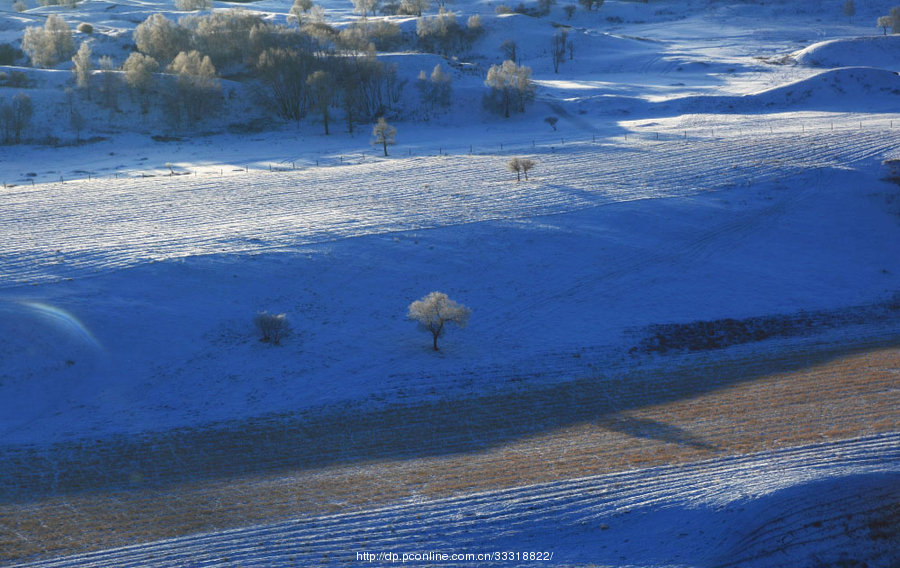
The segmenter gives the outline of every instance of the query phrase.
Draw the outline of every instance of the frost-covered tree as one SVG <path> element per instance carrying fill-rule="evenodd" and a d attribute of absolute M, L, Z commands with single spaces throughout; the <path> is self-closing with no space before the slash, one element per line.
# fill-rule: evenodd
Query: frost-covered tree
<path fill-rule="evenodd" d="M 180 119 L 183 115 L 189 123 L 194 123 L 211 114 L 217 109 L 221 101 L 220 85 L 216 75 L 215 67 L 209 57 L 194 50 L 179 53 L 166 69 L 176 76 L 176 88 L 174 96 L 170 98 L 170 111 L 174 113 L 172 117 L 177 123 Z"/>
<path fill-rule="evenodd" d="M 294 1 L 288 15 L 299 23 L 302 23 L 303 16 L 309 12 L 313 6 L 312 0 L 294 0 Z"/>
<path fill-rule="evenodd" d="M 887 29 L 893 26 L 893 19 L 889 16 L 882 16 L 877 19 L 877 26 L 883 28 L 883 35 L 886 35 Z"/>
<path fill-rule="evenodd" d="M 445 293 L 437 292 L 432 292 L 419 300 L 413 302 L 409 305 L 407 317 L 419 324 L 421 328 L 431 333 L 433 338 L 433 350 L 438 351 L 438 338 L 444 334 L 448 325 L 452 323 L 461 328 L 466 327 L 471 315 L 470 309 L 450 299 Z"/>
<path fill-rule="evenodd" d="M 265 26 L 262 18 L 258 15 L 242 9 L 233 9 L 206 14 L 185 16 L 179 20 L 178 26 L 187 30 L 190 35 L 192 48 L 210 57 L 213 63 L 220 72 L 227 66 L 246 63 L 253 64 L 260 53 L 253 51 L 259 46 L 259 36 L 255 41 L 251 41 L 251 34 L 255 30 L 258 35 L 261 30 L 268 30 L 274 33 L 271 26 Z"/>
<path fill-rule="evenodd" d="M 501 65 L 493 65 L 489 70 L 484 84 L 490 89 L 486 102 L 488 106 L 502 112 L 507 119 L 510 115 L 510 110 L 515 108 L 521 112 L 525 111 L 525 104 L 533 100 L 535 92 L 535 86 L 531 78 L 532 69 L 528 67 L 516 65 L 513 61 L 507 60 Z"/>
<path fill-rule="evenodd" d="M 467 25 L 464 29 L 457 21 L 454 13 L 441 8 L 436 16 L 430 17 L 417 17 L 416 28 L 419 44 L 424 50 L 447 55 L 468 48 L 471 44 L 482 32 L 480 17 L 470 17 L 467 21 Z"/>
<path fill-rule="evenodd" d="M 92 48 L 90 42 L 86 41 L 81 43 L 77 52 L 72 58 L 73 66 L 72 70 L 76 81 L 76 86 L 80 89 L 89 90 L 90 84 L 91 74 L 93 70 L 93 64 L 91 60 L 92 52 Z"/>
<path fill-rule="evenodd" d="M 578 0 L 578 3 L 582 5 L 586 10 L 591 11 L 596 7 L 598 10 L 603 4 L 605 0 Z"/>
<path fill-rule="evenodd" d="M 159 13 L 154 13 L 143 22 L 137 26 L 133 34 L 133 38 L 138 51 L 150 56 L 161 64 L 171 62 L 179 53 L 189 51 L 190 47 L 190 33 Z"/>
<path fill-rule="evenodd" d="M 16 0 L 12 5 L 12 7 L 15 11 L 20 13 L 25 11 L 26 9 L 27 11 L 27 6 L 24 1 L 20 0 Z"/>
<path fill-rule="evenodd" d="M 354 7 L 354 11 L 361 14 L 364 18 L 367 17 L 368 12 L 372 12 L 373 17 L 380 1 L 381 0 L 352 0 Z"/>
<path fill-rule="evenodd" d="M 142 114 L 146 114 L 149 110 L 150 102 L 150 94 L 155 82 L 155 74 L 159 69 L 159 65 L 157 61 L 151 57 L 138 52 L 132 52 L 124 63 L 122 67 L 126 84 L 130 87 L 137 96 L 140 103 L 140 107 Z"/>
<path fill-rule="evenodd" d="M 180 11 L 185 11 L 208 10 L 212 8 L 213 4 L 212 0 L 175 0 L 175 8 Z"/>
<path fill-rule="evenodd" d="M 424 110 L 428 112 L 438 108 L 446 108 L 450 106 L 452 98 L 452 78 L 448 74 L 444 72 L 440 64 L 437 64 L 429 77 L 424 70 L 420 71 L 416 85 L 419 91 Z"/>
<path fill-rule="evenodd" d="M 61 61 L 68 59 L 75 53 L 74 42 L 72 32 L 68 25 L 62 17 L 56 14 L 50 14 L 43 27 L 27 27 L 22 42 L 22 50 L 30 56 L 33 65 L 47 68 L 52 67 Z"/>
<path fill-rule="evenodd" d="M 380 117 L 375 125 L 374 125 L 372 133 L 373 137 L 372 145 L 381 145 L 383 148 L 384 156 L 388 156 L 387 147 L 396 143 L 396 128 L 385 121 L 384 117 Z"/>
<path fill-rule="evenodd" d="M 408 15 L 414 15 L 421 18 L 423 12 L 428 10 L 430 6 L 430 0 L 402 0 L 400 7 L 400 13 Z"/>

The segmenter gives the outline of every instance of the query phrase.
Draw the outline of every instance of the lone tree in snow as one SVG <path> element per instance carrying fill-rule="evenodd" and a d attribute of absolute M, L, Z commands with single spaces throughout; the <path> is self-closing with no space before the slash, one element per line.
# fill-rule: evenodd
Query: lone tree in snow
<path fill-rule="evenodd" d="M 449 299 L 446 294 L 439 292 L 432 292 L 421 299 L 413 302 L 409 305 L 407 317 L 412 320 L 417 321 L 422 328 L 430 332 L 433 337 L 433 350 L 438 351 L 437 339 L 444 333 L 447 323 L 452 323 L 462 328 L 466 326 L 471 314 L 470 309 Z"/>
<path fill-rule="evenodd" d="M 883 28 L 883 35 L 886 35 L 887 29 L 893 26 L 893 18 L 890 16 L 882 16 L 877 19 L 877 26 Z"/>
<path fill-rule="evenodd" d="M 387 146 L 395 144 L 396 132 L 396 128 L 387 123 L 384 117 L 380 117 L 373 128 L 372 134 L 374 138 L 373 145 L 383 145 L 384 156 L 388 156 Z"/>
<path fill-rule="evenodd" d="M 255 324 L 262 336 L 260 341 L 265 342 L 269 342 L 275 345 L 279 344 L 281 339 L 288 330 L 288 323 L 285 314 L 273 314 L 266 312 L 258 312 L 253 320 Z"/>

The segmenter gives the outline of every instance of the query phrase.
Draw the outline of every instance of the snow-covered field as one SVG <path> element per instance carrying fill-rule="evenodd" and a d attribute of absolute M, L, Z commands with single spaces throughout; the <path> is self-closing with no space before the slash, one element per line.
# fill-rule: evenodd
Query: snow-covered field
<path fill-rule="evenodd" d="M 462 14 L 481 12 L 487 32 L 470 57 L 480 71 L 498 60 L 501 40 L 514 37 L 540 88 L 529 111 L 506 120 L 480 109 L 481 76 L 453 69 L 459 100 L 453 111 L 428 121 L 397 121 L 398 143 L 386 158 L 370 146 L 367 133 L 320 135 L 317 124 L 281 127 L 249 135 L 215 133 L 160 143 L 151 124 L 95 126 L 105 141 L 61 147 L 5 145 L 0 152 L 0 388 L 0 458 L 31 450 L 51 456 L 56 446 L 335 408 L 372 410 L 540 388 L 588 377 L 627 377 L 630 370 L 678 368 L 736 357 L 744 346 L 694 354 L 641 352 L 654 325 L 817 314 L 818 328 L 768 336 L 746 352 L 756 359 L 823 345 L 851 350 L 871 343 L 895 348 L 900 334 L 900 187 L 889 179 L 900 156 L 900 64 L 896 39 L 873 26 L 891 3 L 861 3 L 851 24 L 841 13 L 842 3 L 608 2 L 597 13 L 578 11 L 569 23 L 557 4 L 549 17 L 495 16 L 492 4 L 461 2 L 449 6 Z M 298 508 L 284 523 L 228 530 L 53 561 L 46 559 L 94 547 L 54 540 L 35 566 L 270 566 L 356 562 L 355 553 L 554 551 L 548 562 L 495 562 L 499 565 L 624 566 L 895 566 L 900 564 L 900 450 L 895 421 L 882 422 L 863 437 L 674 466 L 457 495 L 443 500 L 408 499 L 385 508 L 321 517 Z M 433 290 L 442 290 L 474 311 L 468 328 L 449 331 L 435 354 L 428 337 L 405 319 L 407 305 Z M 85 1 L 78 13 L 50 7 L 5 17 L 4 39 L 47 10 L 107 26 L 109 41 L 157 8 L 152 4 Z M 259 343 L 252 317 L 263 310 L 287 315 L 293 329 L 280 346 Z M 575 57 L 554 74 L 548 54 L 551 21 L 571 24 Z M 28 499 L 0 494 L 0 564 L 30 560 L 2 555 L 2 547 L 43 537 L 16 533 L 2 504 L 32 506 Z M 38 72 L 35 93 L 52 110 L 64 95 L 50 87 L 65 83 L 60 72 Z M 435 55 L 393 54 L 409 77 L 434 65 Z M 533 158 L 538 166 L 520 183 L 504 166 L 512 155 Z M 248 7 L 284 15 L 287 3 L 264 0 Z M 338 18 L 350 18 L 349 3 L 323 3 Z M 0 464 L 0 475 L 21 476 L 16 466 Z M 47 111 L 40 128 L 53 129 L 53 111 Z M 543 121 L 550 114 L 560 119 L 555 131 Z M 418 559 L 413 565 L 454 565 Z"/>

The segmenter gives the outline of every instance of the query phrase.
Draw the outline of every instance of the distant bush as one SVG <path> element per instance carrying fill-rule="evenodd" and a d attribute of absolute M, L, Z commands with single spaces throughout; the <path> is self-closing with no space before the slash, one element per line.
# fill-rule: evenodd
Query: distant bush
<path fill-rule="evenodd" d="M 186 11 L 207 10 L 212 8 L 213 4 L 212 0 L 175 0 L 175 6 L 178 11 Z"/>
<path fill-rule="evenodd" d="M 189 50 L 190 42 L 190 36 L 188 32 L 160 13 L 154 13 L 143 22 L 137 26 L 133 34 L 133 38 L 136 46 L 139 51 L 152 57 L 160 63 L 166 63 L 172 61 L 179 52 Z"/>
<path fill-rule="evenodd" d="M 417 19 L 416 30 L 420 46 L 425 50 L 446 55 L 452 54 L 468 48 L 475 39 L 483 32 L 480 17 L 472 16 L 467 21 L 467 25 L 464 29 L 457 21 L 454 13 L 441 8 L 438 15 L 429 18 L 421 17 Z"/>
<path fill-rule="evenodd" d="M 20 13 L 25 11 L 26 9 L 27 11 L 27 5 L 21 0 L 17 0 L 13 3 L 12 7 L 15 11 Z"/>
<path fill-rule="evenodd" d="M 501 4 L 495 7 L 495 14 L 499 15 L 510 14 L 514 13 L 514 11 L 509 5 Z"/>
<path fill-rule="evenodd" d="M 26 88 L 32 85 L 24 71 L 13 70 L 8 73 L 4 73 L 0 74 L 0 85 L 7 87 L 20 88 Z"/>
<path fill-rule="evenodd" d="M 22 51 L 10 44 L 6 43 L 0 45 L 0 65 L 13 65 L 24 55 Z"/>
<path fill-rule="evenodd" d="M 38 0 L 38 4 L 41 6 L 62 6 L 68 8 L 73 8 L 77 7 L 78 0 Z"/>
<path fill-rule="evenodd" d="M 77 26 L 77 31 L 84 34 L 93 34 L 93 27 L 90 23 L 82 22 Z"/>
<path fill-rule="evenodd" d="M 250 39 L 252 31 L 265 29 L 264 22 L 260 16 L 242 9 L 230 9 L 232 10 L 212 12 L 208 14 L 187 16 L 180 19 L 178 25 L 189 34 L 192 48 L 210 57 L 217 69 L 223 70 L 227 66 L 248 63 L 254 63 L 260 52 L 254 52 L 255 45 Z"/>
<path fill-rule="evenodd" d="M 271 314 L 265 311 L 257 313 L 254 319 L 254 323 L 262 335 L 261 341 L 278 345 L 281 339 L 286 333 L 289 327 L 285 314 Z"/>
<path fill-rule="evenodd" d="M 4 143 L 13 143 L 18 144 L 24 140 L 24 136 L 31 123 L 33 112 L 33 104 L 29 95 L 22 93 L 17 93 L 9 104 L 5 102 L 0 103 L 0 131 Z"/>

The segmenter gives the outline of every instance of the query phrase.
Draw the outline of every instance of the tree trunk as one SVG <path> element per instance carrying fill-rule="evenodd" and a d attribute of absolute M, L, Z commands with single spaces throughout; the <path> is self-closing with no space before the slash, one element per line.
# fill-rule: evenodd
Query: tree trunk
<path fill-rule="evenodd" d="M 438 351 L 438 347 L 437 342 L 438 336 L 437 334 L 433 334 L 433 350 Z"/>
<path fill-rule="evenodd" d="M 385 135 L 382 140 L 383 143 L 384 155 L 386 157 L 388 156 L 387 149 L 387 140 Z M 435 339 L 435 350 L 437 349 L 436 344 L 436 336 Z"/>

